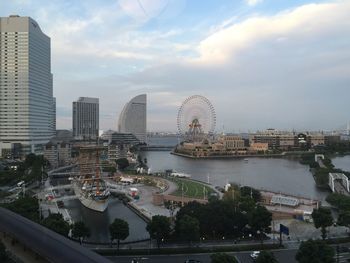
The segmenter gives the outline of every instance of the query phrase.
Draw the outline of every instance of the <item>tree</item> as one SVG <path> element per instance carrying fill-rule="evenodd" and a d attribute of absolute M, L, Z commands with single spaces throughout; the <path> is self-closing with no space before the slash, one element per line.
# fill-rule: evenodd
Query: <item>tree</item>
<path fill-rule="evenodd" d="M 74 223 L 72 227 L 72 235 L 74 238 L 78 238 L 80 242 L 81 245 L 83 241 L 85 237 L 86 238 L 90 236 L 90 229 L 83 223 L 85 222 L 80 221 L 75 223 Z"/>
<path fill-rule="evenodd" d="M 7 259 L 8 261 L 8 256 L 7 254 L 5 245 L 0 241 L 0 262 L 6 262 Z"/>
<path fill-rule="evenodd" d="M 257 232 L 259 231 L 261 235 L 261 242 L 263 242 L 263 233 L 267 232 L 268 231 L 271 224 L 272 219 L 272 215 L 265 207 L 258 205 L 251 213 L 249 217 L 249 224 L 253 230 Z"/>
<path fill-rule="evenodd" d="M 23 196 L 25 197 L 20 197 L 20 198 L 11 203 L 5 204 L 2 206 L 16 213 L 33 221 L 38 222 L 39 220 L 39 210 L 38 199 L 34 197 L 33 197 Z"/>
<path fill-rule="evenodd" d="M 183 240 L 190 241 L 188 242 L 199 240 L 199 223 L 198 219 L 195 218 L 188 215 L 184 215 L 179 222 L 179 232 L 180 236 Z"/>
<path fill-rule="evenodd" d="M 53 213 L 43 220 L 42 224 L 46 227 L 64 236 L 68 236 L 69 230 L 70 232 L 70 227 L 69 223 L 65 221 L 61 213 Z"/>
<path fill-rule="evenodd" d="M 129 166 L 129 161 L 125 158 L 120 158 L 116 160 L 116 162 L 118 169 L 123 170 Z"/>
<path fill-rule="evenodd" d="M 268 251 L 261 251 L 257 259 L 256 258 L 256 263 L 278 263 L 278 262 L 273 254 L 274 253 L 272 253 Z"/>
<path fill-rule="evenodd" d="M 121 219 L 117 218 L 112 222 L 114 223 L 110 224 L 109 228 L 111 239 L 111 245 L 114 240 L 117 240 L 117 248 L 119 252 L 120 240 L 125 240 L 129 235 L 129 226 L 127 222 Z"/>
<path fill-rule="evenodd" d="M 210 256 L 211 259 L 211 263 L 237 263 L 237 260 L 233 257 L 235 256 L 231 256 L 225 253 L 215 253 Z"/>
<path fill-rule="evenodd" d="M 318 240 L 315 241 L 311 240 L 307 240 L 309 241 L 302 242 L 296 255 L 296 260 L 300 263 L 331 263 L 335 262 L 334 255 L 335 257 L 335 253 L 334 249 L 322 241 Z"/>
<path fill-rule="evenodd" d="M 327 234 L 326 233 L 326 227 L 331 226 L 333 223 L 333 218 L 331 212 L 331 210 L 327 208 L 320 207 L 319 209 L 314 209 L 312 215 L 313 220 L 316 228 L 321 228 L 322 235 L 322 239 L 325 240 Z"/>
<path fill-rule="evenodd" d="M 149 233 L 151 237 L 152 238 L 156 239 L 158 248 L 160 247 L 160 241 L 168 236 L 170 232 L 170 222 L 168 217 L 159 215 L 155 215 L 157 216 L 153 216 L 151 222 L 149 222 L 146 228 L 146 229 Z"/>
<path fill-rule="evenodd" d="M 261 194 L 260 191 L 255 189 L 251 187 L 245 186 L 244 186 L 240 188 L 240 193 L 242 197 L 248 197 L 252 198 L 255 202 L 259 202 L 261 198 Z"/>
<path fill-rule="evenodd" d="M 27 155 L 25 159 L 25 163 L 24 161 L 26 168 L 27 168 L 31 167 L 34 163 L 36 159 L 36 155 L 33 153 L 31 153 Z"/>
<path fill-rule="evenodd" d="M 337 223 L 342 226 L 344 226 L 350 228 L 350 211 L 342 211 L 339 215 Z"/>

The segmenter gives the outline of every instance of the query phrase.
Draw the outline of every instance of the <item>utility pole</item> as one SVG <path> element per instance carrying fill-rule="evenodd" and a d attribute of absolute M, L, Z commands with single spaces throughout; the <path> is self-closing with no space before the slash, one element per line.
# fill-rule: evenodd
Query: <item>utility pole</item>
<path fill-rule="evenodd" d="M 184 205 L 183 198 L 184 197 L 183 194 L 183 181 L 182 184 L 181 188 L 182 196 L 182 207 Z"/>

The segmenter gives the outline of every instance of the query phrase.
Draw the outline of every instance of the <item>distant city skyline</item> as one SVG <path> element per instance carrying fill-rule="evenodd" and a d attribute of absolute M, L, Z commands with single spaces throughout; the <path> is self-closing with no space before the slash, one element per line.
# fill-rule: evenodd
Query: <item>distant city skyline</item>
<path fill-rule="evenodd" d="M 257 0 L 235 1 L 143 0 L 76 1 L 60 0 L 47 1 L 37 0 L 0 1 L 0 16 L 6 17 L 12 14 L 32 17 L 51 39 L 53 85 L 57 108 L 57 129 L 72 129 L 72 101 L 78 97 L 95 97 L 100 99 L 100 130 L 116 129 L 119 114 L 129 99 L 139 94 L 148 94 L 148 131 L 176 131 L 176 118 L 178 109 L 185 98 L 194 94 L 201 94 L 211 101 L 217 113 L 217 131 L 242 131 L 264 130 L 271 127 L 282 130 L 329 130 L 345 128 L 350 116 L 348 109 L 350 74 L 350 1 L 310 1 L 306 0 L 290 1 Z"/>

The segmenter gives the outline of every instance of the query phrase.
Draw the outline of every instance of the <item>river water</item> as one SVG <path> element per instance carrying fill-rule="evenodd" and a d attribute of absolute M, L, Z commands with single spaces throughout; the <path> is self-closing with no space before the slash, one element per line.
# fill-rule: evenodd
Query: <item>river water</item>
<path fill-rule="evenodd" d="M 332 159 L 332 163 L 336 166 L 334 167 L 341 169 L 345 171 L 349 171 L 350 173 L 350 155 L 346 155 L 348 156 L 339 156 Z"/>
<path fill-rule="evenodd" d="M 254 187 L 254 188 L 279 192 L 315 199 L 324 199 L 325 193 L 320 191 L 316 188 L 314 180 L 307 165 L 301 165 L 297 160 L 277 158 L 247 158 L 248 161 L 241 159 L 192 159 L 174 155 L 167 152 L 147 151 L 149 152 L 142 152 L 142 156 L 146 158 L 149 166 L 152 172 L 163 171 L 166 169 L 171 169 L 191 175 L 191 179 L 199 180 L 205 182 L 209 182 L 215 186 L 223 186 L 227 183 L 234 183 Z"/>
<path fill-rule="evenodd" d="M 111 198 L 108 208 L 105 212 L 102 213 L 94 211 L 85 207 L 81 204 L 79 200 L 72 200 L 66 203 L 66 208 L 68 209 L 73 221 L 83 221 L 89 228 L 91 232 L 91 237 L 87 240 L 95 242 L 109 242 L 109 225 L 113 222 L 115 218 L 119 218 L 124 220 L 128 222 L 129 226 L 129 237 L 124 241 L 133 241 L 150 238 L 146 229 L 146 224 L 143 220 L 127 207 L 123 203 L 117 199 Z"/>

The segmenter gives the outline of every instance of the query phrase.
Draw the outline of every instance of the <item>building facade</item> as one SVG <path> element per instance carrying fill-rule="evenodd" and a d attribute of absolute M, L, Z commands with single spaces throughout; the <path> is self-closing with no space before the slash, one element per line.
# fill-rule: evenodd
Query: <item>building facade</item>
<path fill-rule="evenodd" d="M 49 161 L 51 168 L 55 168 L 68 165 L 72 163 L 72 146 L 70 143 L 60 142 L 62 143 L 56 142 L 50 142 L 45 145 L 44 152 L 44 157 Z"/>
<path fill-rule="evenodd" d="M 131 133 L 135 135 L 142 143 L 146 143 L 147 139 L 146 135 L 147 123 L 147 98 L 146 94 L 142 94 L 135 97 L 128 102 L 124 107 L 119 117 L 118 126 L 118 131 L 122 133 Z"/>
<path fill-rule="evenodd" d="M 268 147 L 268 143 L 251 143 L 251 145 L 249 147 L 249 151 L 252 153 L 267 152 L 269 148 Z"/>
<path fill-rule="evenodd" d="M 116 160 L 122 158 L 128 158 L 128 154 L 131 147 L 140 144 L 140 142 L 136 137 L 135 135 L 128 133 L 124 133 L 112 132 L 114 133 L 110 133 L 104 134 L 103 139 L 108 147 L 108 161 L 114 164 Z"/>
<path fill-rule="evenodd" d="M 51 68 L 51 55 L 50 38 L 42 32 L 37 22 L 29 17 L 22 17 L 15 15 L 0 18 L 0 157 L 5 152 L 17 147 L 20 145 L 22 154 L 32 153 L 41 153 L 44 146 L 54 135 L 55 117 L 55 101 L 53 97 L 53 90 Z"/>
<path fill-rule="evenodd" d="M 97 98 L 80 97 L 77 101 L 73 102 L 73 137 L 77 140 L 97 140 L 99 135 L 99 99 Z"/>
<path fill-rule="evenodd" d="M 224 147 L 224 149 L 229 151 L 236 150 L 245 150 L 245 144 L 243 139 L 242 138 L 242 137 L 234 135 L 223 135 L 218 138 L 218 142 L 222 143 Z"/>

